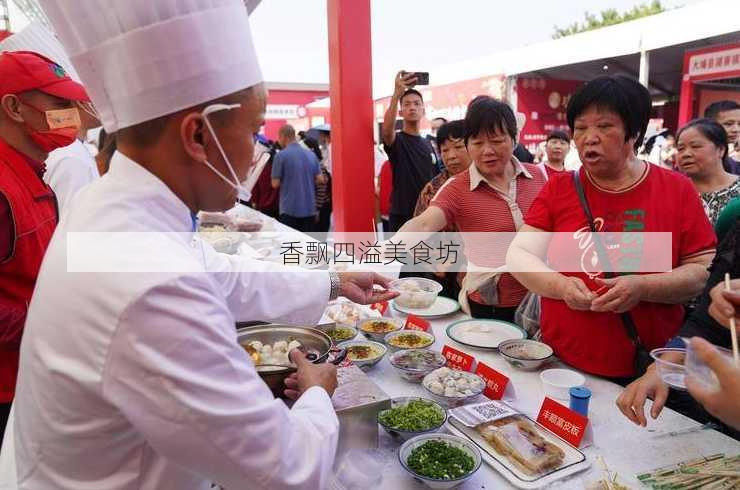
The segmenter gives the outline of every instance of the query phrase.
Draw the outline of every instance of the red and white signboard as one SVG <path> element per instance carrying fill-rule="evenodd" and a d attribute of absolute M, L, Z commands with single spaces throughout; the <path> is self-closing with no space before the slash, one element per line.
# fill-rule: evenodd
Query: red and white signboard
<path fill-rule="evenodd" d="M 482 362 L 478 362 L 475 373 L 483 379 L 486 384 L 483 394 L 490 399 L 495 400 L 499 400 L 505 397 L 510 400 L 515 399 L 515 394 L 513 386 L 508 377 Z"/>
<path fill-rule="evenodd" d="M 574 447 L 580 447 L 582 443 L 587 444 L 591 438 L 583 439 L 586 435 L 589 422 L 588 418 L 570 409 L 551 399 L 546 397 L 544 400 L 537 418 L 538 423 L 563 439 Z"/>
<path fill-rule="evenodd" d="M 475 358 L 463 352 L 446 345 L 442 349 L 442 354 L 447 360 L 447 366 L 453 369 L 470 372 L 475 362 Z"/>
<path fill-rule="evenodd" d="M 408 315 L 405 325 L 405 329 L 413 330 L 417 330 L 427 332 L 430 330 L 431 326 L 430 322 L 424 319 L 414 315 Z"/>

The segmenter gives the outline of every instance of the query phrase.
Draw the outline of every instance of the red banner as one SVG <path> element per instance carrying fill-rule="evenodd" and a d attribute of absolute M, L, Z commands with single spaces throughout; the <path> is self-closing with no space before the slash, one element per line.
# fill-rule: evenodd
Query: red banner
<path fill-rule="evenodd" d="M 383 316 L 387 310 L 389 305 L 387 301 L 376 303 L 375 303 L 370 306 L 370 308 L 379 311 Z"/>
<path fill-rule="evenodd" d="M 413 330 L 417 330 L 427 332 L 430 330 L 431 326 L 430 322 L 424 319 L 414 315 L 408 315 L 405 326 L 405 329 Z"/>
<path fill-rule="evenodd" d="M 575 447 L 579 446 L 585 434 L 589 419 L 551 399 L 546 397 L 543 402 L 541 409 L 537 418 L 537 422 Z"/>
<path fill-rule="evenodd" d="M 509 378 L 494 369 L 479 361 L 475 373 L 483 379 L 486 384 L 486 387 L 483 392 L 485 396 L 493 400 L 500 400 L 503 396 L 509 381 Z"/>
<path fill-rule="evenodd" d="M 442 355 L 447 359 L 447 366 L 453 369 L 470 372 L 475 361 L 474 357 L 464 353 L 445 344 L 442 351 Z"/>

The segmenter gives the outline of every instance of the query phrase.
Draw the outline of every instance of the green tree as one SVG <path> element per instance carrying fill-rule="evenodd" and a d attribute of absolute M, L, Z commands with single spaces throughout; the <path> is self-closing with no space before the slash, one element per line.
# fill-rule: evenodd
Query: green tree
<path fill-rule="evenodd" d="M 598 16 L 585 11 L 583 23 L 575 22 L 565 28 L 555 27 L 555 31 L 552 37 L 556 39 L 567 36 L 604 27 L 634 20 L 640 18 L 664 12 L 667 9 L 662 5 L 660 0 L 654 0 L 650 3 L 637 5 L 628 11 L 620 13 L 615 9 L 602 10 Z"/>

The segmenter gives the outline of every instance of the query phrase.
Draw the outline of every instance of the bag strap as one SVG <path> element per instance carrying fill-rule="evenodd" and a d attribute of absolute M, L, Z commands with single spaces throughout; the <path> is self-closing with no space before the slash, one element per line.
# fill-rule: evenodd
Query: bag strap
<path fill-rule="evenodd" d="M 573 171 L 573 181 L 583 211 L 588 221 L 589 226 L 599 259 L 604 264 L 606 269 L 610 269 L 610 262 L 600 237 L 596 231 L 595 224 L 578 171 Z M 635 323 L 630 313 L 628 311 L 620 314 L 623 325 L 627 334 L 636 348 L 644 348 Z M 603 273 L 608 278 L 613 278 L 615 274 L 607 271 Z"/>

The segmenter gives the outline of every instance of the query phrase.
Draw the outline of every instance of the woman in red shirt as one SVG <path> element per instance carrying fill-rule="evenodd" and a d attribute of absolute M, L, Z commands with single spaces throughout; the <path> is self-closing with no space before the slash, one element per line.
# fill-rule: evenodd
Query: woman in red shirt
<path fill-rule="evenodd" d="M 624 264 L 627 257 L 637 257 L 639 271 L 651 266 L 645 236 L 634 232 L 671 232 L 670 272 L 661 273 L 617 274 L 617 278 L 605 278 L 606 263 L 594 252 L 594 238 L 576 190 L 572 172 L 552 176 L 528 212 L 522 231 L 539 232 L 566 232 L 556 238 L 558 244 L 570 246 L 567 253 L 556 253 L 556 241 L 550 242 L 545 234 L 519 233 L 509 251 L 507 264 L 516 278 L 529 289 L 542 296 L 541 326 L 543 338 L 562 360 L 584 371 L 610 378 L 623 384 L 636 375 L 634 364 L 636 349 L 623 322 L 622 313 L 628 312 L 636 327 L 639 339 L 647 350 L 663 346 L 678 330 L 684 315 L 682 304 L 700 293 L 708 276 L 706 269 L 714 255 L 715 237 L 693 185 L 685 176 L 649 164 L 636 158 L 636 150 L 642 142 L 650 115 L 651 99 L 649 92 L 635 80 L 621 76 L 604 76 L 591 81 L 571 98 L 567 111 L 568 122 L 583 165 L 578 174 L 597 232 L 616 232 L 616 239 L 604 247 L 612 264 Z"/>

